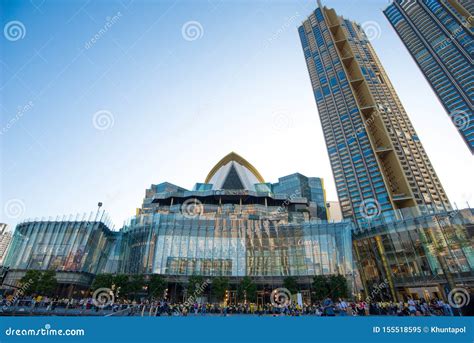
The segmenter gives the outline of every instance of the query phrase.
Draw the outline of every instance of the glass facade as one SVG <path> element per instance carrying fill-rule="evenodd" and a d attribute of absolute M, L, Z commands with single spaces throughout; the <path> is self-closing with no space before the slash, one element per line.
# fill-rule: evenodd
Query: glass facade
<path fill-rule="evenodd" d="M 458 285 L 469 286 L 474 278 L 474 239 L 471 233 L 474 228 L 474 208 L 413 217 L 409 212 L 397 214 L 404 219 L 393 221 L 379 217 L 363 228 L 357 228 L 349 221 L 330 223 L 321 220 L 313 221 L 288 220 L 291 216 L 259 208 L 261 219 L 253 219 L 256 213 L 248 207 L 246 211 L 223 205 L 214 212 L 202 213 L 191 218 L 184 211 L 182 204 L 180 212 L 144 214 L 133 217 L 118 231 L 112 231 L 101 221 L 32 221 L 18 224 L 6 262 L 12 273 L 7 280 L 13 285 L 15 274 L 19 278 L 23 275 L 17 271 L 33 269 L 58 271 L 61 283 L 76 282 L 85 288 L 93 279 L 84 280 L 83 275 L 96 275 L 102 273 L 145 274 L 161 274 L 170 282 L 184 282 L 192 275 L 211 277 L 222 276 L 228 277 L 231 284 L 237 284 L 243 276 L 250 276 L 257 284 L 280 286 L 286 276 L 295 276 L 298 283 L 310 286 L 313 275 L 345 275 L 350 285 L 354 284 L 355 264 L 366 294 L 370 294 L 375 286 L 385 283 L 389 285 L 384 295 L 393 299 L 404 299 L 429 289 L 433 296 L 442 296 Z M 275 217 L 263 217 L 264 213 Z"/>
<path fill-rule="evenodd" d="M 426 289 L 431 288 L 433 293 L 443 294 L 456 285 L 472 285 L 474 274 L 474 244 L 472 233 L 474 226 L 474 209 L 467 209 L 459 211 L 455 211 L 409 218 L 393 222 L 375 221 L 369 230 L 354 230 L 353 243 L 355 258 L 366 290 L 370 293 L 373 286 L 388 280 L 392 287 L 393 297 L 402 299 L 409 295 L 416 295 L 418 288 Z"/>
<path fill-rule="evenodd" d="M 326 219 L 325 192 L 321 178 L 309 177 L 297 173 L 283 177 L 275 184 L 265 182 L 256 169 L 239 155 L 232 153 L 223 158 L 210 172 L 205 183 L 199 183 L 190 191 L 167 182 L 154 185 L 146 190 L 143 205 L 131 219 L 118 231 L 109 230 L 107 224 L 98 219 L 100 214 L 59 220 L 35 220 L 22 223 L 17 226 L 7 263 L 10 268 L 18 271 L 34 269 L 95 274 L 105 273 L 142 274 L 159 274 L 173 280 L 177 278 L 183 280 L 192 275 L 229 277 L 235 283 L 245 276 L 255 278 L 261 285 L 280 284 L 285 276 L 294 276 L 308 284 L 314 275 L 340 274 L 347 277 L 351 286 L 353 273 L 352 248 L 352 224 L 348 222 L 328 223 Z"/>
<path fill-rule="evenodd" d="M 256 220 L 234 216 L 228 212 L 211 217 L 204 215 L 191 219 L 180 213 L 136 215 L 119 231 L 110 231 L 104 223 L 96 221 L 34 221 L 21 223 L 17 226 L 5 265 L 13 269 L 25 270 L 29 269 L 80 272 L 95 274 L 108 273 L 142 274 L 223 276 L 236 277 L 250 276 L 254 277 L 277 276 L 309 276 L 323 274 L 352 275 L 351 224 L 347 222 L 332 223 L 322 222 L 289 223 L 281 218 Z"/>
<path fill-rule="evenodd" d="M 88 218 L 85 216 L 54 221 L 49 220 L 25 222 L 17 225 L 5 262 L 5 265 L 13 269 L 25 270 L 29 269 L 65 271 L 96 274 L 108 271 L 113 272 L 118 266 L 118 257 L 116 249 L 119 233 L 110 230 L 103 221 L 99 221 L 96 215 L 92 214 Z"/>
<path fill-rule="evenodd" d="M 451 209 L 449 201 L 408 117 L 372 47 L 365 34 L 358 24 L 337 15 L 333 9 L 319 6 L 299 28 L 299 33 L 321 122 L 343 216 L 352 219 L 361 226 L 367 214 L 362 210 L 367 202 L 377 203 L 378 211 L 387 219 L 394 214 L 394 210 L 412 208 L 415 213 L 424 211 L 435 212 Z"/>
<path fill-rule="evenodd" d="M 157 214 L 134 217 L 122 230 L 122 247 L 123 264 L 120 272 L 129 273 L 155 273 L 169 275 L 193 275 L 238 277 L 247 276 L 257 277 L 266 276 L 309 276 L 323 274 L 337 274 L 348 275 L 352 274 L 351 226 L 348 222 L 332 223 L 320 222 L 284 223 L 280 220 L 270 220 L 234 219 L 226 215 L 209 218 L 187 218 L 180 214 Z"/>
<path fill-rule="evenodd" d="M 384 12 L 386 16 L 425 76 L 472 153 L 474 153 L 474 89 L 472 85 L 474 81 L 473 61 L 474 55 L 474 2 L 451 0 L 446 1 L 434 0 L 404 1 L 398 0 L 392 3 Z"/>

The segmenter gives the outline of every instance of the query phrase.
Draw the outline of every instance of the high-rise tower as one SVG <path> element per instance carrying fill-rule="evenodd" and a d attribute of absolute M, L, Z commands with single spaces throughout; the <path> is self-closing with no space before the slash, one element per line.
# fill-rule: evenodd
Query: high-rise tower
<path fill-rule="evenodd" d="M 384 12 L 386 16 L 425 76 L 472 153 L 474 154 L 474 69 L 473 65 L 474 55 L 474 0 L 395 0 Z"/>
<path fill-rule="evenodd" d="M 343 216 L 354 219 L 360 224 L 380 213 L 389 219 L 404 212 L 423 213 L 440 211 L 451 208 L 448 198 L 414 129 L 394 89 L 367 37 L 359 25 L 337 15 L 334 9 L 329 9 L 320 5 L 298 29 L 323 129 Z"/>

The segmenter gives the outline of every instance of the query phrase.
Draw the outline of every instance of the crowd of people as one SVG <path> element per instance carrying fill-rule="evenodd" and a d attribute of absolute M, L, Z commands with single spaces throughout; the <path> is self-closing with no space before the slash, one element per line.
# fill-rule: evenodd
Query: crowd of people
<path fill-rule="evenodd" d="M 348 301 L 341 299 L 334 301 L 329 298 L 310 304 L 301 304 L 289 302 L 280 304 L 272 303 L 262 304 L 246 303 L 232 304 L 214 303 L 173 303 L 165 300 L 157 301 L 144 300 L 140 301 L 119 300 L 102 304 L 91 298 L 74 299 L 62 298 L 53 298 L 39 296 L 35 297 L 24 297 L 12 299 L 7 297 L 0 298 L 0 312 L 23 311 L 27 310 L 31 313 L 38 312 L 59 312 L 63 313 L 72 312 L 79 314 L 95 314 L 126 315 L 132 316 L 136 315 L 159 316 L 218 315 L 224 316 L 233 315 L 255 315 L 259 316 L 268 315 L 275 316 L 279 315 L 296 316 L 308 315 L 321 316 L 357 316 L 378 315 L 401 316 L 451 316 L 456 315 L 456 310 L 447 303 L 440 299 L 434 299 L 428 302 L 424 299 L 416 300 L 410 298 L 406 301 L 395 302 L 389 301 L 370 302 L 360 301 Z"/>

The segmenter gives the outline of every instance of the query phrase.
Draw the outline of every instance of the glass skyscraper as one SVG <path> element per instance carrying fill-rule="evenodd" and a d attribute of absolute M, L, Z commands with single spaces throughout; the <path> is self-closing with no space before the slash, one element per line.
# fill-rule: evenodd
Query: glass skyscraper
<path fill-rule="evenodd" d="M 472 153 L 474 154 L 474 73 L 473 65 L 474 53 L 474 1 L 470 0 L 396 0 L 384 12 L 386 16 L 425 76 Z"/>
<path fill-rule="evenodd" d="M 450 209 L 450 203 L 425 151 L 390 81 L 364 32 L 358 24 L 337 15 L 334 9 L 329 9 L 320 5 L 298 29 L 322 125 L 343 216 L 354 219 L 358 225 L 364 225 L 375 216 L 382 215 L 387 219 L 401 217 L 402 213 L 412 212 L 416 214 L 431 213 Z"/>

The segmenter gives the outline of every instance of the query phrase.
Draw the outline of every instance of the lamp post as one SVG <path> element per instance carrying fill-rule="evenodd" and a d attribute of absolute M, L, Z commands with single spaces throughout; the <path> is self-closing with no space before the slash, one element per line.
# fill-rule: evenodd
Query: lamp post
<path fill-rule="evenodd" d="M 96 220 L 94 221 L 97 221 L 97 219 L 99 216 L 100 208 L 101 208 L 103 204 L 102 202 L 98 202 L 98 208 L 96 216 Z"/>

